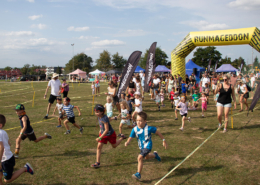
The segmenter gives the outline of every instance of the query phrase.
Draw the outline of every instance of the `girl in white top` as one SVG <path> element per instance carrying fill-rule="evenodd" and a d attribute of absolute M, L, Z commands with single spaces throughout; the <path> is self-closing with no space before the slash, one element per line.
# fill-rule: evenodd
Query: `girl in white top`
<path fill-rule="evenodd" d="M 163 104 L 164 100 L 164 96 L 165 96 L 163 89 L 161 89 L 160 92 L 159 96 L 160 95 L 161 102 L 161 106 L 164 107 L 166 106 Z"/>
<path fill-rule="evenodd" d="M 175 120 L 178 120 L 177 111 L 177 107 L 180 101 L 179 93 L 177 90 L 174 94 L 174 98 L 172 99 L 174 99 L 175 111 Z"/>
<path fill-rule="evenodd" d="M 125 137 L 124 136 L 122 133 L 122 128 L 125 123 L 128 127 L 128 128 L 132 128 L 136 125 L 131 125 L 130 122 L 131 115 L 129 113 L 130 108 L 127 102 L 125 100 L 121 102 L 120 101 L 121 113 L 117 116 L 120 117 L 121 117 L 121 121 L 119 126 L 119 130 L 120 134 L 117 136 L 121 137 Z"/>
<path fill-rule="evenodd" d="M 110 121 L 112 119 L 113 113 L 113 109 L 112 100 L 111 96 L 107 96 L 106 101 L 107 99 L 107 102 L 104 106 L 107 112 L 107 116 L 109 119 Z"/>
<path fill-rule="evenodd" d="M 157 107 L 158 105 L 158 109 L 160 112 L 160 108 L 161 96 L 160 98 L 159 90 L 156 90 L 155 93 L 155 100 Z"/>
<path fill-rule="evenodd" d="M 140 94 L 142 90 L 143 91 L 141 84 L 141 80 L 140 77 L 137 77 L 136 80 L 136 85 L 135 83 L 136 87 L 136 92 L 140 92 Z"/>
<path fill-rule="evenodd" d="M 142 111 L 142 100 L 140 92 L 136 92 L 134 93 L 135 97 L 135 103 L 134 105 L 132 101 L 132 104 L 135 108 L 135 110 L 132 116 L 133 121 L 134 125 L 136 125 L 136 121 L 135 116 L 136 114 Z"/>
<path fill-rule="evenodd" d="M 187 119 L 188 109 L 188 102 L 186 102 L 186 96 L 182 96 L 181 99 L 181 101 L 178 105 L 176 109 L 180 111 L 180 114 L 182 118 L 182 127 L 180 129 L 182 132 L 184 129 L 185 120 L 188 120 L 190 123 L 191 119 L 189 116 Z"/>
<path fill-rule="evenodd" d="M 243 104 L 247 105 L 246 106 L 246 109 L 244 110 L 248 110 L 248 105 L 247 100 L 249 97 L 249 92 L 247 88 L 246 83 L 243 81 L 239 81 L 238 86 L 238 92 L 239 90 L 243 93 L 240 95 L 240 102 L 241 110 L 240 108 L 239 112 L 243 111 Z"/>
<path fill-rule="evenodd" d="M 91 87 L 92 91 L 92 95 L 95 95 L 95 86 L 93 81 Z"/>
<path fill-rule="evenodd" d="M 59 125 L 57 126 L 58 128 L 61 127 L 61 121 L 65 118 L 67 117 L 62 114 L 62 110 L 64 105 L 63 105 L 61 97 L 58 97 L 57 99 L 57 103 L 53 113 L 53 117 L 54 116 L 57 109 L 58 109 L 59 115 L 58 119 Z"/>

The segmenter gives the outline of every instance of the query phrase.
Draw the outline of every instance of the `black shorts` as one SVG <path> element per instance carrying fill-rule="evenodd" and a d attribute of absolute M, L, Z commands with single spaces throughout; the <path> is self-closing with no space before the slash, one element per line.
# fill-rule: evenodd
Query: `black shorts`
<path fill-rule="evenodd" d="M 119 103 L 119 99 L 117 95 L 114 97 L 113 98 L 113 104 L 116 105 L 116 103 Z"/>
<path fill-rule="evenodd" d="M 128 112 L 130 113 L 129 114 L 131 115 L 132 114 L 132 110 Z"/>
<path fill-rule="evenodd" d="M 2 162 L 2 168 L 4 179 L 9 180 L 12 178 L 14 168 L 15 164 L 15 159 L 13 155 L 11 158 L 6 161 Z"/>
<path fill-rule="evenodd" d="M 58 96 L 53 96 L 55 95 L 50 94 L 49 101 L 49 103 L 53 104 L 55 100 L 56 100 Z"/>
<path fill-rule="evenodd" d="M 75 122 L 75 117 L 69 117 L 68 120 L 70 123 L 74 124 Z"/>
<path fill-rule="evenodd" d="M 68 91 L 64 91 L 63 94 L 63 98 L 67 97 L 68 93 Z"/>
<path fill-rule="evenodd" d="M 243 97 L 244 98 L 246 99 L 249 98 L 249 92 L 248 92 L 244 94 Z"/>
<path fill-rule="evenodd" d="M 151 150 L 144 148 L 145 149 L 141 149 L 140 155 L 144 156 L 143 157 L 143 158 L 147 156 L 151 151 Z"/>
<path fill-rule="evenodd" d="M 61 112 L 59 115 L 59 118 L 63 119 L 63 115 L 64 116 Z"/>
<path fill-rule="evenodd" d="M 187 117 L 187 113 L 182 115 L 180 116 L 182 117 L 184 116 Z"/>
<path fill-rule="evenodd" d="M 25 140 L 27 138 L 31 141 L 35 141 L 37 139 L 34 132 L 31 134 L 23 134 L 21 137 L 22 140 Z"/>

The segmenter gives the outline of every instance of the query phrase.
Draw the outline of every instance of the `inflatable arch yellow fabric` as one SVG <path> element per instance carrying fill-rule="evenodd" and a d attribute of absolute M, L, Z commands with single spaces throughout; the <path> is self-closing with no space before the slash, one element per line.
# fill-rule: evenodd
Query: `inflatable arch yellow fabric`
<path fill-rule="evenodd" d="M 237 45 L 248 44 L 259 52 L 260 52 L 260 30 L 256 27 L 252 27 L 250 28 L 234 29 L 226 30 L 206 31 L 194 32 L 190 32 L 178 45 L 171 53 L 171 65 L 172 75 L 181 74 L 179 75 L 185 80 L 185 57 L 197 46 L 214 46 L 233 45 Z"/>

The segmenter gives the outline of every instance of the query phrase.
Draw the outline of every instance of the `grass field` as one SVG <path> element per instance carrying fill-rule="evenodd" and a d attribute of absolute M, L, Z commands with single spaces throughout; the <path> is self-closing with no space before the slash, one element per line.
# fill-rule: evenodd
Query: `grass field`
<path fill-rule="evenodd" d="M 204 119 L 201 115 L 201 111 L 189 111 L 188 115 L 192 117 L 192 123 L 186 123 L 184 132 L 179 131 L 181 120 L 174 120 L 174 113 L 168 100 L 164 101 L 167 106 L 158 112 L 154 101 L 151 101 L 147 93 L 143 105 L 143 109 L 148 115 L 148 125 L 156 126 L 166 139 L 169 147 L 166 151 L 163 147 L 161 139 L 153 134 L 153 150 L 157 150 L 162 158 L 162 163 L 155 160 L 145 161 L 142 176 L 142 182 L 136 181 L 130 177 L 137 169 L 137 157 L 140 151 L 136 139 L 126 148 L 124 142 L 115 149 L 109 144 L 103 148 L 101 159 L 102 168 L 94 169 L 89 166 L 96 161 L 96 140 L 99 131 L 96 126 L 96 117 L 91 115 L 92 98 L 90 84 L 74 84 L 74 90 L 71 83 L 68 97 L 72 99 L 70 104 L 79 106 L 83 114 L 80 118 L 75 110 L 77 123 L 85 128 L 82 135 L 74 128 L 69 125 L 72 131 L 70 135 L 64 135 L 65 127 L 57 128 L 57 111 L 55 117 L 50 116 L 48 120 L 43 120 L 48 102 L 42 98 L 48 82 L 33 82 L 35 93 L 35 105 L 32 109 L 33 88 L 30 82 L 20 83 L 0 83 L 0 104 L 1 102 L 0 113 L 5 115 L 7 119 L 6 129 L 12 145 L 10 150 L 15 151 L 15 140 L 20 132 L 19 121 L 14 109 L 16 104 L 23 102 L 35 133 L 38 137 L 47 132 L 53 136 L 52 140 L 44 140 L 36 144 L 27 139 L 21 143 L 20 157 L 16 161 L 16 169 L 22 167 L 26 162 L 30 162 L 35 170 L 35 175 L 24 174 L 12 184 L 37 184 L 41 185 L 48 184 L 52 185 L 105 184 L 129 185 L 136 184 L 154 184 L 179 163 L 217 129 L 218 122 L 216 115 L 216 108 L 212 96 Z M 228 128 L 228 132 L 224 134 L 220 130 L 193 155 L 160 184 L 212 184 L 216 185 L 231 184 L 260 184 L 260 131 L 259 108 L 247 117 L 245 113 L 234 116 L 234 129 Z M 105 104 L 105 95 L 96 97 L 94 103 Z M 117 134 L 120 120 L 111 123 Z M 107 91 L 107 83 L 101 83 L 101 92 Z M 124 128 L 122 132 L 129 136 L 131 129 Z M 54 106 L 50 110 L 51 116 Z M 239 108 L 233 112 L 238 113 Z M 115 116 L 119 112 L 114 112 Z"/>

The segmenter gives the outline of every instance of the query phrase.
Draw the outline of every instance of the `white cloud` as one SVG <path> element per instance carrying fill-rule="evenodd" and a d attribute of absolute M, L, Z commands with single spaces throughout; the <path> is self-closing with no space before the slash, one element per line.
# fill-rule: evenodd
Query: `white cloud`
<path fill-rule="evenodd" d="M 239 8 L 247 10 L 258 9 L 260 8 L 260 1 L 258 0 L 237 0 L 230 2 L 228 5 L 228 6 L 236 8 Z"/>
<path fill-rule="evenodd" d="M 28 2 L 32 3 L 36 2 L 33 0 L 27 0 Z"/>
<path fill-rule="evenodd" d="M 120 37 L 131 37 L 138 36 L 142 36 L 147 34 L 148 33 L 142 30 L 143 29 L 140 29 L 136 30 L 129 30 L 121 31 L 113 36 Z"/>
<path fill-rule="evenodd" d="M 9 36 L 33 36 L 36 34 L 31 31 L 18 31 L 16 32 L 12 31 L 10 32 L 4 33 L 0 34 L 0 35 Z"/>
<path fill-rule="evenodd" d="M 47 26 L 44 24 L 34 24 L 30 26 L 32 27 L 30 28 L 36 28 L 41 29 L 41 30 L 46 28 Z"/>
<path fill-rule="evenodd" d="M 87 36 L 81 36 L 77 39 L 83 40 L 83 39 L 87 40 L 92 39 L 99 39 L 99 37 Z"/>
<path fill-rule="evenodd" d="M 200 20 L 202 21 L 193 22 L 189 22 L 187 23 L 183 22 L 183 24 L 187 24 L 192 27 L 197 28 L 197 29 L 202 31 L 203 30 L 220 30 L 229 28 L 229 26 L 223 23 L 221 24 L 219 23 L 215 24 L 217 23 L 213 24 L 215 23 L 210 23 L 206 21 Z"/>
<path fill-rule="evenodd" d="M 126 43 L 122 41 L 118 40 L 100 40 L 102 41 L 92 42 L 91 45 L 95 47 L 110 46 L 114 46 L 125 45 Z"/>
<path fill-rule="evenodd" d="M 35 20 L 39 18 L 43 17 L 43 15 L 35 15 L 27 17 L 32 20 Z"/>
<path fill-rule="evenodd" d="M 89 30 L 89 27 L 78 27 L 70 26 L 70 27 L 66 29 L 69 31 L 77 31 L 78 32 L 85 31 Z"/>

